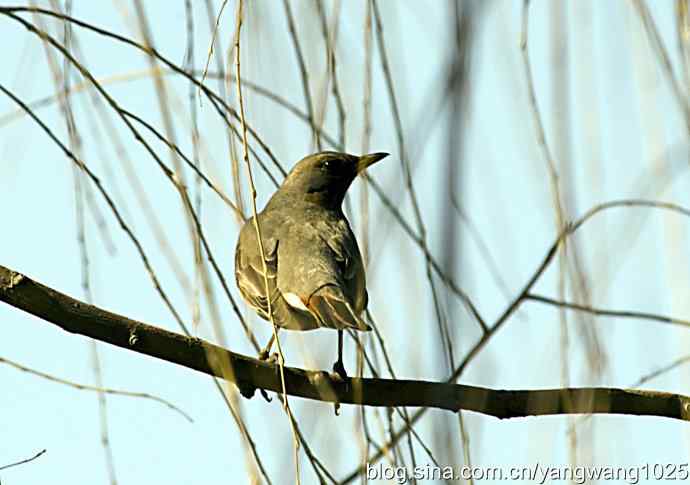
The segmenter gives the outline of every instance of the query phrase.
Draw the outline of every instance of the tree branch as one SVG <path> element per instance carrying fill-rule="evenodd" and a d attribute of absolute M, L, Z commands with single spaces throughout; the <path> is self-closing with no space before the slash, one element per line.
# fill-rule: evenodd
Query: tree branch
<path fill-rule="evenodd" d="M 631 318 L 656 321 L 661 323 L 677 325 L 685 327 L 690 327 L 690 321 L 653 313 L 623 310 L 614 310 L 597 308 L 577 303 L 554 299 L 546 296 L 532 293 L 525 294 L 525 299 L 542 303 L 553 306 L 565 308 L 580 311 L 598 316 L 611 317 Z"/>
<path fill-rule="evenodd" d="M 318 401 L 391 407 L 396 406 L 431 407 L 453 411 L 468 410 L 501 418 L 510 418 L 537 415 L 592 413 L 651 415 L 690 421 L 690 397 L 671 393 L 609 388 L 579 388 L 536 390 L 495 390 L 473 386 L 413 380 L 357 378 L 344 380 L 334 379 L 326 372 L 284 367 L 287 394 Z M 256 388 L 279 393 L 283 391 L 278 366 L 236 353 L 196 338 L 191 338 L 121 316 L 77 300 L 41 284 L 13 270 L 0 266 L 0 300 L 58 326 L 64 330 L 89 337 L 221 378 L 231 378 L 245 397 L 251 397 Z M 218 363 L 227 359 L 233 367 L 232 378 L 223 372 Z"/>
<path fill-rule="evenodd" d="M 0 471 L 3 470 L 30 462 L 38 458 L 44 454 L 48 450 L 44 449 L 42 450 L 31 457 L 17 462 L 2 466 L 0 466 Z"/>

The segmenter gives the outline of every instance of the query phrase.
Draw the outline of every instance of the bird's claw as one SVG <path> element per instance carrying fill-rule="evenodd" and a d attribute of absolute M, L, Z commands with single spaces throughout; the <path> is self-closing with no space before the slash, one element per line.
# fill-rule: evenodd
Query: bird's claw
<path fill-rule="evenodd" d="M 267 363 L 273 365 L 277 364 L 279 361 L 279 355 L 276 353 L 270 354 L 265 350 L 263 350 L 259 353 L 258 358 L 259 360 Z"/>
<path fill-rule="evenodd" d="M 334 363 L 333 367 L 333 371 L 331 374 L 331 379 L 336 382 L 344 382 L 348 377 L 345 369 L 343 364 L 341 360 L 339 360 Z M 335 401 L 334 406 L 334 411 L 336 416 L 340 416 L 340 403 Z"/>
<path fill-rule="evenodd" d="M 270 398 L 266 390 L 264 389 L 260 389 L 260 392 L 263 398 L 268 402 L 272 402 L 272 398 Z"/>
<path fill-rule="evenodd" d="M 256 387 L 250 384 L 242 382 L 243 381 L 238 381 L 237 384 L 240 394 L 247 399 L 251 399 L 256 391 Z M 262 392 L 264 392 L 263 390 L 262 388 Z"/>
<path fill-rule="evenodd" d="M 347 373 L 341 361 L 337 361 L 333 366 L 333 371 L 343 380 L 347 379 L 348 377 Z"/>
<path fill-rule="evenodd" d="M 348 377 L 347 373 L 341 360 L 336 361 L 333 366 L 334 375 L 337 376 L 337 380 L 346 380 Z"/>

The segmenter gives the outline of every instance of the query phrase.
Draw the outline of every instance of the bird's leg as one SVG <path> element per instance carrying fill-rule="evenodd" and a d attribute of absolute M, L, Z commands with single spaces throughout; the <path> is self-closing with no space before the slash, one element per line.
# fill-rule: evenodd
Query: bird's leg
<path fill-rule="evenodd" d="M 269 341 L 263 350 L 259 354 L 259 359 L 262 361 L 267 361 L 268 363 L 275 364 L 278 360 L 275 354 L 269 357 L 271 348 L 272 348 L 275 338 L 275 334 L 272 334 Z M 261 394 L 267 402 L 271 402 L 272 400 L 268 395 L 265 389 L 260 389 Z"/>
<path fill-rule="evenodd" d="M 337 374 L 343 379 L 347 379 L 347 374 L 342 361 L 343 339 L 343 330 L 339 328 L 338 333 L 338 360 L 334 363 L 333 367 L 333 371 Z"/>
<path fill-rule="evenodd" d="M 272 334 L 269 341 L 265 347 L 259 354 L 259 359 L 264 361 L 269 360 L 270 351 L 273 345 L 275 338 L 275 334 Z"/>

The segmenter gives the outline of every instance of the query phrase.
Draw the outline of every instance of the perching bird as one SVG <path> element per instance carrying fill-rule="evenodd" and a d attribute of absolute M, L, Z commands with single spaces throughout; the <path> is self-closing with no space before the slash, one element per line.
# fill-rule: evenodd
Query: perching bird
<path fill-rule="evenodd" d="M 338 358 L 332 369 L 345 379 L 346 374 L 342 361 L 343 329 L 367 331 L 372 329 L 359 317 L 367 307 L 368 299 L 363 263 L 355 237 L 341 207 L 346 193 L 356 176 L 372 164 L 386 157 L 388 153 L 376 153 L 360 156 L 334 152 L 320 152 L 304 158 L 295 165 L 258 217 L 266 264 L 273 319 L 278 327 L 293 330 L 310 330 L 320 328 L 338 329 Z M 235 255 L 235 273 L 237 285 L 245 301 L 264 319 L 269 320 L 264 274 L 253 216 L 241 229 Z M 262 354 L 265 359 L 273 342 L 273 337 Z"/>

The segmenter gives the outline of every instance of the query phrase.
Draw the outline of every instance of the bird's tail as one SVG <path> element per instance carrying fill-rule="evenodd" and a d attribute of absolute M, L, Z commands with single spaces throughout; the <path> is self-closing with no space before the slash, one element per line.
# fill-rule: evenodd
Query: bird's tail
<path fill-rule="evenodd" d="M 350 328 L 362 331 L 368 331 L 373 330 L 356 313 L 342 291 L 336 285 L 326 285 L 315 292 L 309 299 L 308 307 L 317 318 L 321 326 L 329 328 L 342 329 Z"/>

